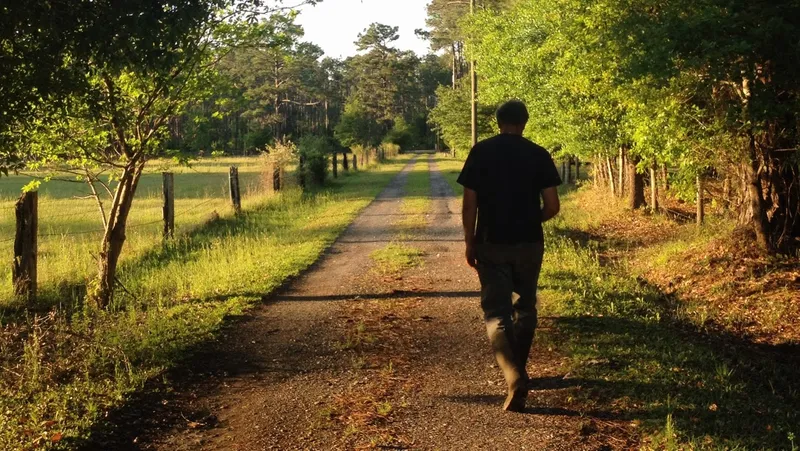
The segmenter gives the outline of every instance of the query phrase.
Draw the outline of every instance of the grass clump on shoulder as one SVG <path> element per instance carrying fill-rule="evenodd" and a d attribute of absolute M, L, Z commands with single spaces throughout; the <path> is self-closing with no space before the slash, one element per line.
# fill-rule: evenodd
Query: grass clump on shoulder
<path fill-rule="evenodd" d="M 394 223 L 394 227 L 400 235 L 413 234 L 418 232 L 426 227 L 428 223 L 428 214 L 432 205 L 430 197 L 431 188 L 429 164 L 427 160 L 417 160 L 407 178 L 405 190 L 405 195 L 400 206 L 400 213 L 402 217 Z"/>
<path fill-rule="evenodd" d="M 385 275 L 397 274 L 407 269 L 422 266 L 424 253 L 419 249 L 398 242 L 394 242 L 381 249 L 375 251 L 370 255 L 376 265 L 374 268 L 378 273 Z"/>

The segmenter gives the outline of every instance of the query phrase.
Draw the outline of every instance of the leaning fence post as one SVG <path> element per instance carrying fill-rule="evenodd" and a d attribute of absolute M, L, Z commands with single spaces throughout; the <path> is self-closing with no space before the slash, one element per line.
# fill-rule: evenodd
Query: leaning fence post
<path fill-rule="evenodd" d="M 163 218 L 164 224 L 163 235 L 164 239 L 169 239 L 174 237 L 174 221 L 175 217 L 174 198 L 174 177 L 172 172 L 163 172 L 162 193 L 163 191 Z"/>
<path fill-rule="evenodd" d="M 38 192 L 25 192 L 20 198 L 15 205 L 16 223 L 16 232 L 14 244 L 14 258 L 12 272 L 13 287 L 15 295 L 23 299 L 29 304 L 35 301 L 37 292 L 38 220 Z"/>
<path fill-rule="evenodd" d="M 241 202 L 239 180 L 238 171 L 238 167 L 234 166 L 230 166 L 230 175 L 229 179 L 230 193 L 231 200 L 235 213 L 238 214 L 241 212 Z"/>

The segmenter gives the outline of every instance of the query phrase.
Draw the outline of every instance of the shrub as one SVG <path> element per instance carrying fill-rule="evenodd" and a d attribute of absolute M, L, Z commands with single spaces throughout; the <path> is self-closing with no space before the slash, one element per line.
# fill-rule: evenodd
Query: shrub
<path fill-rule="evenodd" d="M 399 146 L 403 150 L 408 150 L 413 145 L 414 139 L 414 135 L 411 128 L 406 121 L 401 116 L 394 120 L 394 125 L 393 127 L 384 138 L 383 142 Z"/>
<path fill-rule="evenodd" d="M 294 143 L 287 139 L 283 139 L 272 144 L 266 147 L 264 154 L 264 168 L 261 175 L 262 185 L 268 192 L 273 192 L 281 190 L 285 185 L 285 171 L 286 167 L 295 162 L 297 157 L 297 148 Z"/>
<path fill-rule="evenodd" d="M 380 145 L 381 157 L 387 159 L 393 158 L 399 154 L 401 149 L 399 145 L 391 143 L 384 143 Z"/>
<path fill-rule="evenodd" d="M 329 156 L 335 148 L 329 138 L 324 136 L 312 135 L 308 135 L 301 138 L 298 143 L 298 151 L 300 156 L 304 162 L 303 167 L 298 169 L 298 174 L 301 179 L 301 185 L 305 182 L 309 182 L 317 186 L 322 186 L 325 182 L 329 168 Z"/>

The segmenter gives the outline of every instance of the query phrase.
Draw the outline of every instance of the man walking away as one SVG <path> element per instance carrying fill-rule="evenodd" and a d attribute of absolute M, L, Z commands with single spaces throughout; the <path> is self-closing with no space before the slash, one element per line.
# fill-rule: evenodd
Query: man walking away
<path fill-rule="evenodd" d="M 497 121 L 502 134 L 478 143 L 470 152 L 458 181 L 464 187 L 463 214 L 467 263 L 477 269 L 482 288 L 481 299 L 488 334 L 494 353 L 508 386 L 508 396 L 504 404 L 505 410 L 523 413 L 528 392 L 528 378 L 526 366 L 537 324 L 536 291 L 544 253 L 544 240 L 542 223 L 556 216 L 561 208 L 556 186 L 562 184 L 556 166 L 547 151 L 522 136 L 529 117 L 526 107 L 521 101 L 508 101 L 497 110 Z M 519 297 L 513 301 L 513 292 Z"/>

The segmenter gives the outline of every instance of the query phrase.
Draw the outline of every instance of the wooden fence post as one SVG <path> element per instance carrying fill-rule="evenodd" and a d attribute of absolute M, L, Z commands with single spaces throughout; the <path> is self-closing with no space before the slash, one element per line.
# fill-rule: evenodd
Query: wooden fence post
<path fill-rule="evenodd" d="M 343 170 L 344 172 L 348 172 L 349 170 L 348 157 L 347 153 L 343 153 L 342 155 L 343 161 L 342 160 Z"/>
<path fill-rule="evenodd" d="M 580 172 L 582 164 L 579 158 L 576 158 L 575 163 L 575 181 L 578 182 L 576 181 L 580 180 Z"/>
<path fill-rule="evenodd" d="M 162 184 L 163 200 L 163 218 L 164 224 L 163 235 L 164 239 L 174 238 L 174 221 L 175 217 L 174 198 L 174 177 L 172 172 L 162 172 L 163 180 Z"/>
<path fill-rule="evenodd" d="M 235 213 L 238 214 L 241 212 L 241 201 L 239 180 L 238 167 L 234 166 L 230 166 L 230 172 L 229 183 L 231 200 Z"/>
<path fill-rule="evenodd" d="M 20 198 L 15 205 L 16 223 L 16 232 L 14 244 L 14 258 L 12 272 L 13 287 L 15 295 L 23 299 L 30 305 L 36 300 L 37 290 L 38 224 L 38 192 L 25 192 Z"/>
<path fill-rule="evenodd" d="M 273 162 L 272 175 L 272 184 L 273 192 L 279 192 L 282 187 L 282 182 L 283 170 L 279 164 Z"/>
<path fill-rule="evenodd" d="M 332 159 L 332 169 L 333 176 L 334 178 L 338 178 L 338 157 L 337 159 L 338 154 L 337 152 L 333 152 Z"/>
<path fill-rule="evenodd" d="M 353 171 L 357 171 L 358 167 L 358 156 L 357 154 L 353 154 L 352 164 L 353 168 Z"/>

